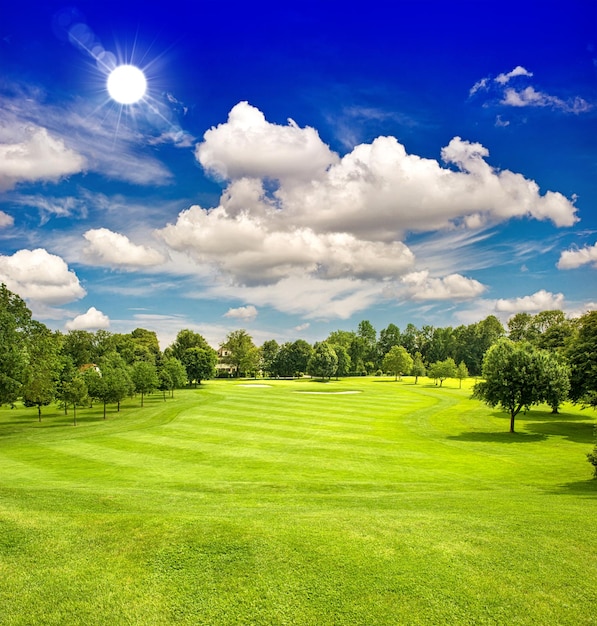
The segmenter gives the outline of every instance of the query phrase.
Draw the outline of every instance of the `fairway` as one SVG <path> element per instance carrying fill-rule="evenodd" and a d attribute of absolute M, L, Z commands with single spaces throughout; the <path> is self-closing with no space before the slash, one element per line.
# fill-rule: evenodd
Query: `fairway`
<path fill-rule="evenodd" d="M 77 426 L 55 407 L 45 407 L 40 424 L 34 409 L 0 407 L 0 625 L 77 624 L 335 625 L 484 624 L 597 625 L 597 484 L 585 456 L 594 446 L 595 412 L 565 404 L 557 416 L 544 406 L 517 417 L 517 434 L 508 434 L 509 417 L 470 398 L 472 381 L 447 380 L 441 389 L 430 381 L 371 377 L 336 381 L 214 380 L 164 400 L 160 394 L 125 401 L 119 414 L 110 405 L 104 422 L 100 405 L 78 411 Z"/>

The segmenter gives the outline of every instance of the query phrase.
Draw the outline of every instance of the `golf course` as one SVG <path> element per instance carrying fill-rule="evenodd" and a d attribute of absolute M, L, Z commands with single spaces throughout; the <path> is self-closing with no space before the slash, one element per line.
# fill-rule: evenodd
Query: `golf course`
<path fill-rule="evenodd" d="M 104 421 L 102 404 L 77 409 L 77 423 L 56 404 L 43 407 L 41 423 L 34 408 L 0 406 L 0 624 L 5 625 L 303 625 L 582 625 L 597 624 L 597 485 L 586 457 L 595 444 L 596 411 L 565 403 L 555 415 L 543 404 L 517 416 L 515 433 L 508 433 L 509 415 L 470 398 L 474 379 L 447 379 L 440 388 L 429 378 L 370 377 L 329 380 L 211 380 L 165 397 L 160 393 L 124 400 L 119 412 L 110 404 Z"/>

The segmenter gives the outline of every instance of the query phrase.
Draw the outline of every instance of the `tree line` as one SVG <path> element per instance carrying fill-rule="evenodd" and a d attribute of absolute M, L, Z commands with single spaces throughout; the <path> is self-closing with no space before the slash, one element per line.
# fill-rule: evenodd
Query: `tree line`
<path fill-rule="evenodd" d="M 474 324 L 451 327 L 416 326 L 410 323 L 401 331 L 393 322 L 378 332 L 368 320 L 361 321 L 355 331 L 335 330 L 326 339 L 312 345 L 302 339 L 281 343 L 270 339 L 258 347 L 245 329 L 231 331 L 220 345 L 220 356 L 199 333 L 186 329 L 179 331 L 174 342 L 162 352 L 155 332 L 138 328 L 127 334 L 74 330 L 64 333 L 49 330 L 43 323 L 34 320 L 24 301 L 1 284 L 0 296 L 0 405 L 20 401 L 37 408 L 40 420 L 43 407 L 57 400 L 66 409 L 71 406 L 76 418 L 76 407 L 92 400 L 106 404 L 119 405 L 123 399 L 135 393 L 142 397 L 159 389 L 164 395 L 188 384 L 196 385 L 217 375 L 240 376 L 296 377 L 306 374 L 322 378 L 356 375 L 391 374 L 398 378 L 404 375 L 429 376 L 441 384 L 447 378 L 465 379 L 468 375 L 483 378 L 475 387 L 474 395 L 493 406 L 499 405 L 510 412 L 512 431 L 517 413 L 535 403 L 546 402 L 555 410 L 566 399 L 597 407 L 597 311 L 570 320 L 560 311 L 546 311 L 535 314 L 518 313 L 508 321 L 507 330 L 493 314 Z"/>

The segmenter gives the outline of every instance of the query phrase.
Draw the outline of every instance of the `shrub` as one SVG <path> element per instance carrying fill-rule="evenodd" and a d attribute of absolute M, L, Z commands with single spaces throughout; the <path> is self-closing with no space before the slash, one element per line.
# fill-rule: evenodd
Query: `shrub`
<path fill-rule="evenodd" d="M 587 455 L 587 459 L 594 467 L 594 478 L 597 479 L 597 443 L 594 448 L 592 453 L 588 453 Z"/>

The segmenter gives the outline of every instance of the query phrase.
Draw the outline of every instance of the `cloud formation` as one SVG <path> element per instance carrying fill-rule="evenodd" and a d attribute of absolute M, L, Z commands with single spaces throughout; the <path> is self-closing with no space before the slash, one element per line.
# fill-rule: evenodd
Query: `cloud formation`
<path fill-rule="evenodd" d="M 84 169 L 86 161 L 81 155 L 66 146 L 63 140 L 50 134 L 47 129 L 35 125 L 15 126 L 8 128 L 2 124 L 0 118 L 0 190 L 10 189 L 22 182 L 49 181 L 56 181 L 65 176 L 77 173 Z"/>
<path fill-rule="evenodd" d="M 593 264 L 593 267 L 597 268 L 597 242 L 592 246 L 586 246 L 580 249 L 575 249 L 563 251 L 557 264 L 558 269 L 563 269 L 565 270 L 577 268 L 587 264 Z"/>
<path fill-rule="evenodd" d="M 498 299 L 495 303 L 495 310 L 498 312 L 514 313 L 523 312 L 537 312 L 545 310 L 563 309 L 564 305 L 564 296 L 562 293 L 554 294 L 543 289 L 531 295 L 512 299 Z"/>
<path fill-rule="evenodd" d="M 90 307 L 86 313 L 77 316 L 72 320 L 65 323 L 65 329 L 69 331 L 72 330 L 90 330 L 107 329 L 110 325 L 110 320 L 106 315 L 94 307 Z"/>
<path fill-rule="evenodd" d="M 160 252 L 147 246 L 134 244 L 124 235 L 113 232 L 105 228 L 87 230 L 83 236 L 89 243 L 85 251 L 88 258 L 100 264 L 112 267 L 131 268 L 145 267 L 158 265 L 164 262 L 165 258 Z"/>
<path fill-rule="evenodd" d="M 0 255 L 0 283 L 5 283 L 8 289 L 18 294 L 25 299 L 34 301 L 38 303 L 55 305 L 64 304 L 81 298 L 87 294 L 73 270 L 69 270 L 67 265 L 61 257 L 48 253 L 44 248 L 30 250 L 22 249 L 9 256 Z"/>
<path fill-rule="evenodd" d="M 4 212 L 5 211 L 0 211 L 0 228 L 6 228 L 12 226 L 14 223 L 14 218 L 10 215 Z"/>
<path fill-rule="evenodd" d="M 451 274 L 442 278 L 438 278 L 430 277 L 428 271 L 421 271 L 419 272 L 414 272 L 402 277 L 401 282 L 406 286 L 411 299 L 416 301 L 431 300 L 465 300 L 472 299 L 479 296 L 486 290 L 485 286 L 476 280 L 465 277 L 459 274 Z"/>
<path fill-rule="evenodd" d="M 254 320 L 258 316 L 258 312 L 255 306 L 251 305 L 241 307 L 237 308 L 230 308 L 224 316 L 226 318 L 236 319 L 245 321 L 250 322 Z"/>
<path fill-rule="evenodd" d="M 522 85 L 524 79 L 529 79 L 533 77 L 533 73 L 519 65 L 509 72 L 499 74 L 496 78 L 485 77 L 476 82 L 469 91 L 470 96 L 480 93 L 487 93 L 493 100 L 497 99 L 500 105 L 518 108 L 533 107 L 551 108 L 565 113 L 580 114 L 591 110 L 595 107 L 580 96 L 566 99 L 552 95 L 537 89 L 532 85 Z M 500 127 L 509 125 L 498 117 Z M 516 83 L 517 86 L 509 86 Z"/>

